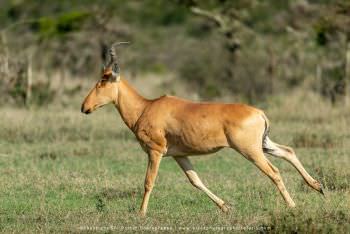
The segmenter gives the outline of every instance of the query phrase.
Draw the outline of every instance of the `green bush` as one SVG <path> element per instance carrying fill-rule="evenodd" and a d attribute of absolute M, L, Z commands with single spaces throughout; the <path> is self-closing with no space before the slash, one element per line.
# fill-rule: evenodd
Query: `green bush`
<path fill-rule="evenodd" d="M 40 37 L 47 38 L 61 36 L 66 34 L 72 32 L 80 30 L 83 24 L 89 17 L 90 13 L 86 12 L 76 11 L 65 13 L 57 17 L 42 17 L 37 21 L 32 24 L 32 30 L 37 31 Z"/>

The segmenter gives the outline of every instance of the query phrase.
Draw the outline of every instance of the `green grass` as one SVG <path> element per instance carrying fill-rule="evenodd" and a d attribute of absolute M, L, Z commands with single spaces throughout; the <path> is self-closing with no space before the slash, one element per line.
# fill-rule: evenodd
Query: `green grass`
<path fill-rule="evenodd" d="M 1 120 L 0 127 L 0 232 L 75 232 L 84 231 L 85 227 L 98 227 L 100 232 L 106 232 L 126 230 L 130 232 L 134 229 L 150 232 L 157 228 L 170 229 L 174 231 L 209 232 L 233 228 L 261 228 L 249 232 L 281 232 L 342 233 L 350 230 L 350 171 L 350 146 L 348 129 L 350 112 L 324 105 L 315 106 L 312 101 L 299 107 L 297 101 L 290 101 L 288 105 L 272 105 L 266 110 L 271 122 L 271 138 L 277 142 L 300 147 L 295 149 L 300 159 L 310 174 L 324 183 L 326 192 L 326 198 L 308 188 L 294 168 L 286 162 L 274 158 L 270 159 L 280 170 L 288 190 L 296 203 L 297 207 L 292 209 L 287 208 L 282 198 L 270 180 L 259 171 L 249 162 L 232 150 L 226 149 L 214 155 L 191 158 L 198 173 L 208 187 L 216 194 L 233 207 L 228 214 L 223 214 L 205 194 L 192 187 L 171 157 L 162 159 L 159 175 L 151 197 L 147 217 L 142 219 L 137 214 L 141 201 L 146 163 L 146 156 L 132 135 L 123 124 L 117 112 L 108 107 L 88 116 L 79 113 L 79 108 L 59 108 L 55 107 L 30 111 L 4 107 L 0 109 Z M 308 109 L 311 104 L 315 110 L 311 112 Z"/>

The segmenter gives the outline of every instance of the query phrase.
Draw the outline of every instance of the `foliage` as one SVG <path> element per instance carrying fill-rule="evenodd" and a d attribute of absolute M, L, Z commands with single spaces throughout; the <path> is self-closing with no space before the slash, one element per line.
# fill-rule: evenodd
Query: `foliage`
<path fill-rule="evenodd" d="M 36 22 L 32 23 L 32 29 L 38 32 L 39 36 L 48 38 L 52 37 L 65 35 L 65 34 L 80 30 L 84 21 L 90 16 L 90 13 L 86 12 L 73 11 L 71 12 L 65 13 L 55 18 L 53 17 L 42 17 Z"/>
<path fill-rule="evenodd" d="M 101 67 L 101 45 L 108 45 L 115 41 L 132 41 L 131 47 L 119 51 L 122 70 L 143 79 L 143 74 L 173 75 L 175 79 L 191 84 L 191 89 L 205 99 L 221 98 L 228 96 L 238 96 L 247 102 L 256 102 L 272 95 L 300 88 L 314 90 L 334 103 L 342 101 L 347 85 L 344 69 L 345 59 L 344 53 L 349 36 L 348 1 L 267 1 L 189 0 L 124 1 L 108 0 L 101 4 L 98 0 L 52 1 L 7 1 L 0 13 L 0 25 L 6 29 L 9 49 L 22 48 L 36 51 L 33 66 L 33 73 L 51 73 L 67 71 L 67 75 L 76 79 L 97 78 Z M 193 14 L 193 7 L 202 10 L 201 14 Z M 318 78 L 316 73 L 317 67 L 321 67 L 322 74 Z M 210 15 L 203 17 L 203 12 Z"/>
<path fill-rule="evenodd" d="M 29 77 L 28 70 L 30 65 L 26 59 L 17 60 L 13 58 L 9 55 L 5 53 L 0 53 L 2 56 L 2 63 L 0 63 L 0 75 L 2 78 L 0 81 L 0 89 L 2 94 L 2 98 L 0 100 L 0 105 L 10 105 L 27 106 L 31 105 L 40 106 L 48 104 L 52 102 L 55 96 L 55 92 L 50 86 L 50 81 L 44 81 L 36 82 L 33 84 L 28 84 L 30 78 Z"/>

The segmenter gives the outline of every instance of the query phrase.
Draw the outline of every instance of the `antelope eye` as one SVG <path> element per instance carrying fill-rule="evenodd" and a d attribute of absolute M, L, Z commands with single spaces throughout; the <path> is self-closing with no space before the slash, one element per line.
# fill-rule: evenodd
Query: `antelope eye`
<path fill-rule="evenodd" d="M 104 75 L 103 73 L 102 80 L 108 80 L 110 78 L 111 74 L 112 73 L 105 73 Z"/>

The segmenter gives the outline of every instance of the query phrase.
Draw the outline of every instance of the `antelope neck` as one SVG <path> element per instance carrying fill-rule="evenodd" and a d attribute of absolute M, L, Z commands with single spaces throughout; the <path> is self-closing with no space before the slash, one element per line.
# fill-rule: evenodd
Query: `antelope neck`
<path fill-rule="evenodd" d="M 132 130 L 134 130 L 135 125 L 138 120 L 150 102 L 150 101 L 141 96 L 128 82 L 121 78 L 118 85 L 118 96 L 114 103 L 120 114 L 125 124 Z"/>

